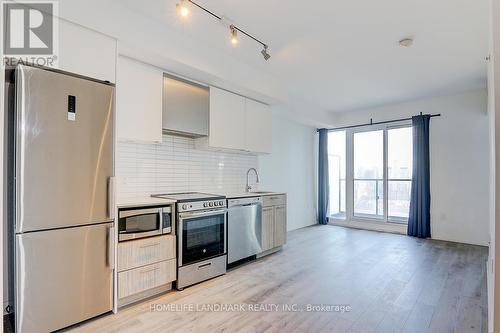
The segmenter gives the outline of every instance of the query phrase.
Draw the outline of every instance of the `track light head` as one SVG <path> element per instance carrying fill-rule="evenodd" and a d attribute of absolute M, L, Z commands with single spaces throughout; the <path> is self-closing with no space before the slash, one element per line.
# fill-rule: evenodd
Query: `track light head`
<path fill-rule="evenodd" d="M 229 23 L 230 35 L 230 39 L 231 43 L 235 46 L 239 43 L 238 36 L 238 32 L 246 36 L 263 46 L 261 53 L 264 59 L 267 61 L 272 57 L 268 52 L 268 45 L 252 35 L 236 26 L 234 24 L 230 24 L 226 18 L 222 16 L 217 14 L 201 5 L 197 3 L 197 0 L 177 0 L 176 6 L 176 10 L 179 17 L 183 19 L 187 19 L 190 14 L 190 6 L 192 5 L 197 8 L 210 15 L 221 22 L 226 27 Z"/>
<path fill-rule="evenodd" d="M 231 42 L 234 46 L 235 45 L 238 43 L 237 33 L 237 30 L 235 26 L 234 25 L 230 25 Z"/>
<path fill-rule="evenodd" d="M 261 53 L 265 60 L 267 61 L 269 60 L 271 56 L 268 52 L 267 50 L 268 48 L 267 44 L 266 46 L 265 44 L 261 52 Z"/>
<path fill-rule="evenodd" d="M 190 12 L 188 6 L 188 1 L 186 0 L 180 0 L 176 5 L 177 14 L 182 18 L 186 18 L 189 16 Z"/>

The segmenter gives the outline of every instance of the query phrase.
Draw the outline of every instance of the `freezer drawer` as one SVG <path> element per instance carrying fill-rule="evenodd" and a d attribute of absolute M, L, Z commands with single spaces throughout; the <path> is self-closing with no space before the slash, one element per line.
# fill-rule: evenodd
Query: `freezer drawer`
<path fill-rule="evenodd" d="M 16 295 L 15 303 L 17 332 L 21 333 L 54 331 L 112 310 L 113 228 L 111 223 L 21 234 L 16 235 Z"/>

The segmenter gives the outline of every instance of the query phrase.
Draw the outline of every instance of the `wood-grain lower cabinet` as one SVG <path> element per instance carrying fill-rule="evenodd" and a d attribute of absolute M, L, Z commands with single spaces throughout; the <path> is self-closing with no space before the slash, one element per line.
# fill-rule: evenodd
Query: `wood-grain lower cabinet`
<path fill-rule="evenodd" d="M 164 261 L 154 264 L 121 272 L 118 275 L 118 298 L 121 299 L 151 289 L 170 283 L 176 279 L 176 262 L 175 258 L 170 260 Z"/>
<path fill-rule="evenodd" d="M 176 235 L 165 235 L 163 236 L 146 238 L 133 241 L 121 242 L 118 246 L 118 270 L 119 272 L 130 269 L 147 265 L 166 260 L 173 259 L 176 257 Z"/>
<path fill-rule="evenodd" d="M 286 243 L 287 221 L 287 217 L 286 212 L 287 208 L 286 203 L 286 195 L 274 195 L 272 196 L 267 196 L 262 198 L 263 205 L 262 212 L 262 218 L 261 241 L 262 251 L 264 252 L 283 245 Z"/>
<path fill-rule="evenodd" d="M 284 245 L 286 242 L 287 226 L 286 205 L 274 206 L 274 232 L 273 236 L 274 242 L 274 247 Z"/>
<path fill-rule="evenodd" d="M 176 260 L 176 235 L 163 235 L 160 236 L 122 242 L 118 244 L 118 260 L 117 264 L 118 272 L 118 305 L 123 306 L 171 289 L 171 282 L 176 280 L 177 261 Z"/>
<path fill-rule="evenodd" d="M 262 222 L 261 241 L 262 251 L 266 251 L 274 247 L 274 207 L 262 207 Z"/>

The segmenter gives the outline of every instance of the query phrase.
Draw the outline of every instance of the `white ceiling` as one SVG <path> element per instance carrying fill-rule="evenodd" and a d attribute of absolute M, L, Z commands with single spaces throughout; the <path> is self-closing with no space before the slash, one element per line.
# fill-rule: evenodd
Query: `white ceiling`
<path fill-rule="evenodd" d="M 181 34 L 200 41 L 199 53 L 203 53 L 205 48 L 215 49 L 230 55 L 261 71 L 267 72 L 292 94 L 320 108 L 331 111 L 345 111 L 482 88 L 486 83 L 486 67 L 485 58 L 488 52 L 488 0 L 338 0 L 306 1 L 249 0 L 245 1 L 223 0 L 199 0 L 200 4 L 221 15 L 227 17 L 236 24 L 269 44 L 272 57 L 269 62 L 265 62 L 260 55 L 261 46 L 242 35 L 237 47 L 230 46 L 228 28 L 193 6 L 189 20 L 183 21 L 176 16 L 175 8 L 176 0 L 115 0 L 121 4 Z M 414 46 L 410 48 L 399 48 L 397 41 L 407 36 L 415 38 Z"/>

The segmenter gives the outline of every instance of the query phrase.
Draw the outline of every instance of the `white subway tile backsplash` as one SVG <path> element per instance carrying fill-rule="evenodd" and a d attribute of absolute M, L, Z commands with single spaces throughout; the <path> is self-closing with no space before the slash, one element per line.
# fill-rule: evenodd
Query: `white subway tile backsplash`
<path fill-rule="evenodd" d="M 151 144 L 124 142 L 117 142 L 116 157 L 117 195 L 119 200 L 132 197 L 147 196 L 153 193 L 164 193 L 190 191 L 221 192 L 239 192 L 245 190 L 247 170 L 252 167 L 258 168 L 258 159 L 256 155 L 233 152 L 195 150 L 194 139 L 164 135 L 161 144 Z M 253 174 L 250 181 L 255 182 Z"/>

